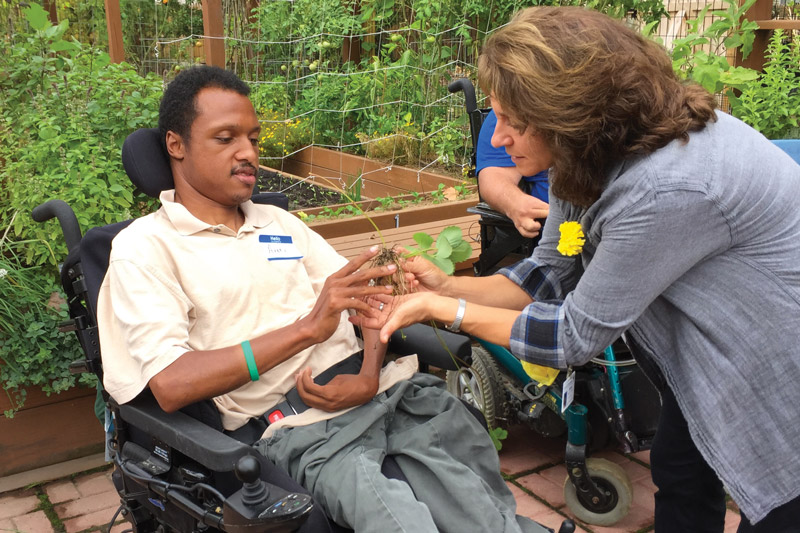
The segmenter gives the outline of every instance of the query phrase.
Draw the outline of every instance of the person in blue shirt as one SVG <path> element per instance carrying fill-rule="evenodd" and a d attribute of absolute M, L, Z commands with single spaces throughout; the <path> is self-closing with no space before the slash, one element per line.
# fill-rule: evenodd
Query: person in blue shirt
<path fill-rule="evenodd" d="M 480 130 L 476 153 L 477 164 L 476 171 L 479 181 L 479 187 L 482 199 L 495 209 L 509 217 L 523 236 L 532 238 L 537 236 L 541 228 L 540 220 L 546 218 L 549 212 L 548 201 L 548 171 L 544 170 L 531 176 L 522 176 L 512 158 L 506 151 L 504 146 L 494 147 L 491 140 L 498 120 L 493 109 L 486 117 Z"/>

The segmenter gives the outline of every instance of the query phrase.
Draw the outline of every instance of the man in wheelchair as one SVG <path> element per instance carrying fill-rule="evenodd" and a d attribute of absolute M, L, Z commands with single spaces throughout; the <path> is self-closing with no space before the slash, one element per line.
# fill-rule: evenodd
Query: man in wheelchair
<path fill-rule="evenodd" d="M 277 207 L 254 204 L 249 200 L 257 178 L 259 122 L 248 98 L 249 88 L 232 73 L 211 67 L 197 67 L 182 71 L 166 89 L 160 108 L 159 124 L 176 187 L 161 193 L 159 211 L 134 221 L 114 239 L 108 271 L 98 297 L 98 320 L 106 391 L 121 405 L 149 390 L 167 413 L 212 398 L 226 431 L 234 433 L 250 427 L 269 427 L 254 447 L 308 489 L 314 499 L 336 523 L 361 531 L 546 531 L 541 526 L 515 514 L 515 500 L 500 475 L 497 454 L 483 426 L 434 376 L 417 373 L 417 359 L 409 356 L 383 366 L 386 345 L 379 342 L 376 330 L 363 329 L 363 343 L 357 339 L 347 311 L 371 312 L 363 298 L 390 291 L 368 281 L 393 273 L 392 267 L 369 268 L 365 266 L 376 250 L 367 251 L 349 263 L 299 220 Z M 380 472 L 385 456 L 393 454 L 407 482 L 390 479 Z M 318 530 L 319 522 L 310 521 L 304 530 Z"/>

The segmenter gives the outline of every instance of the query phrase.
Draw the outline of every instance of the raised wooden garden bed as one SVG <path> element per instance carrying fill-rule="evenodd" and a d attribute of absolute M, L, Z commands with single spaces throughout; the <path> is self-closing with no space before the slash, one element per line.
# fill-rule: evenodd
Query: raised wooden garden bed
<path fill-rule="evenodd" d="M 456 274 L 472 274 L 472 264 L 476 261 L 480 251 L 480 242 L 476 239 L 479 234 L 478 223 L 479 215 L 467 215 L 458 218 L 441 220 L 382 230 L 380 233 L 374 230 L 357 234 L 351 234 L 339 237 L 326 238 L 327 242 L 331 244 L 340 254 L 349 259 L 353 258 L 366 248 L 375 244 L 384 245 L 390 247 L 398 245 L 408 248 L 410 246 L 418 246 L 412 236 L 418 232 L 425 232 L 435 237 L 444 229 L 449 226 L 457 226 L 461 228 L 465 239 L 469 242 L 472 248 L 472 254 L 465 262 L 455 264 Z"/>
<path fill-rule="evenodd" d="M 350 185 L 358 176 L 362 176 L 365 183 L 360 191 L 367 199 L 356 203 L 359 209 L 368 214 L 307 220 L 309 226 L 326 239 L 344 256 L 350 258 L 374 244 L 414 246 L 413 235 L 418 232 L 425 232 L 435 237 L 447 226 L 455 225 L 460 227 L 465 239 L 472 245 L 473 253 L 469 260 L 456 266 L 458 273 L 469 272 L 480 251 L 478 216 L 467 213 L 467 209 L 478 203 L 477 193 L 465 199 L 448 201 L 438 197 L 439 203 L 434 203 L 432 192 L 438 192 L 441 184 L 451 189 L 462 184 L 460 180 L 447 176 L 396 166 L 388 168 L 382 163 L 340 152 L 310 146 L 284 162 L 280 172 L 328 189 Z M 336 211 L 347 204 L 300 209 L 293 213 L 317 216 Z M 387 211 L 376 198 L 386 198 L 390 196 L 404 207 Z"/>
<path fill-rule="evenodd" d="M 24 406 L 10 419 L 0 415 L 0 477 L 98 453 L 103 450 L 103 427 L 94 413 L 96 390 L 80 387 L 49 396 L 32 386 L 28 391 Z M 0 394 L 0 408 L 4 411 L 13 408 L 7 394 Z"/>
<path fill-rule="evenodd" d="M 385 163 L 358 156 L 319 147 L 312 146 L 304 149 L 283 162 L 281 171 L 305 178 L 309 176 L 310 181 L 325 187 L 330 187 L 332 181 L 335 187 L 343 188 L 353 182 L 355 178 L 362 176 L 364 181 L 361 192 L 364 197 L 373 198 L 404 195 L 411 191 L 426 193 L 436 190 L 441 182 L 447 187 L 459 185 L 461 181 L 452 177 L 393 165 L 388 167 Z"/>

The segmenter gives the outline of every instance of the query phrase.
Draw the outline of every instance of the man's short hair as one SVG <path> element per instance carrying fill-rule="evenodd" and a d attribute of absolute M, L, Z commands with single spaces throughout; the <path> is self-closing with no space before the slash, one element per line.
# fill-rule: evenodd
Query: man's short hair
<path fill-rule="evenodd" d="M 250 88 L 234 72 L 211 66 L 199 65 L 181 71 L 167 87 L 161 100 L 159 112 L 159 129 L 164 140 L 168 131 L 173 131 L 182 137 L 185 142 L 189 142 L 191 126 L 197 116 L 196 99 L 197 95 L 202 89 L 211 88 L 217 88 L 236 92 L 244 96 L 249 96 Z"/>

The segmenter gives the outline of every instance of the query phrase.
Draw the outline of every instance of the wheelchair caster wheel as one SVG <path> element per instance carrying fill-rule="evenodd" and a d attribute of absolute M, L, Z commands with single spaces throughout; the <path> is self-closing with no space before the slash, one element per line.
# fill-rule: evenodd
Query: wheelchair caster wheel
<path fill-rule="evenodd" d="M 578 519 L 589 524 L 603 526 L 610 526 L 616 523 L 626 516 L 632 503 L 633 489 L 627 474 L 620 466 L 605 459 L 590 458 L 585 461 L 590 477 L 599 488 L 610 496 L 610 500 L 604 505 L 597 505 L 590 501 L 586 501 L 578 495 L 576 488 L 568 476 L 565 481 L 564 490 L 564 495 L 567 506 Z"/>
<path fill-rule="evenodd" d="M 446 382 L 448 391 L 481 411 L 490 429 L 496 427 L 497 419 L 504 415 L 504 394 L 503 383 L 500 372 L 493 357 L 483 347 L 472 347 L 472 363 L 470 367 L 463 367 L 456 371 L 446 371 Z"/>

